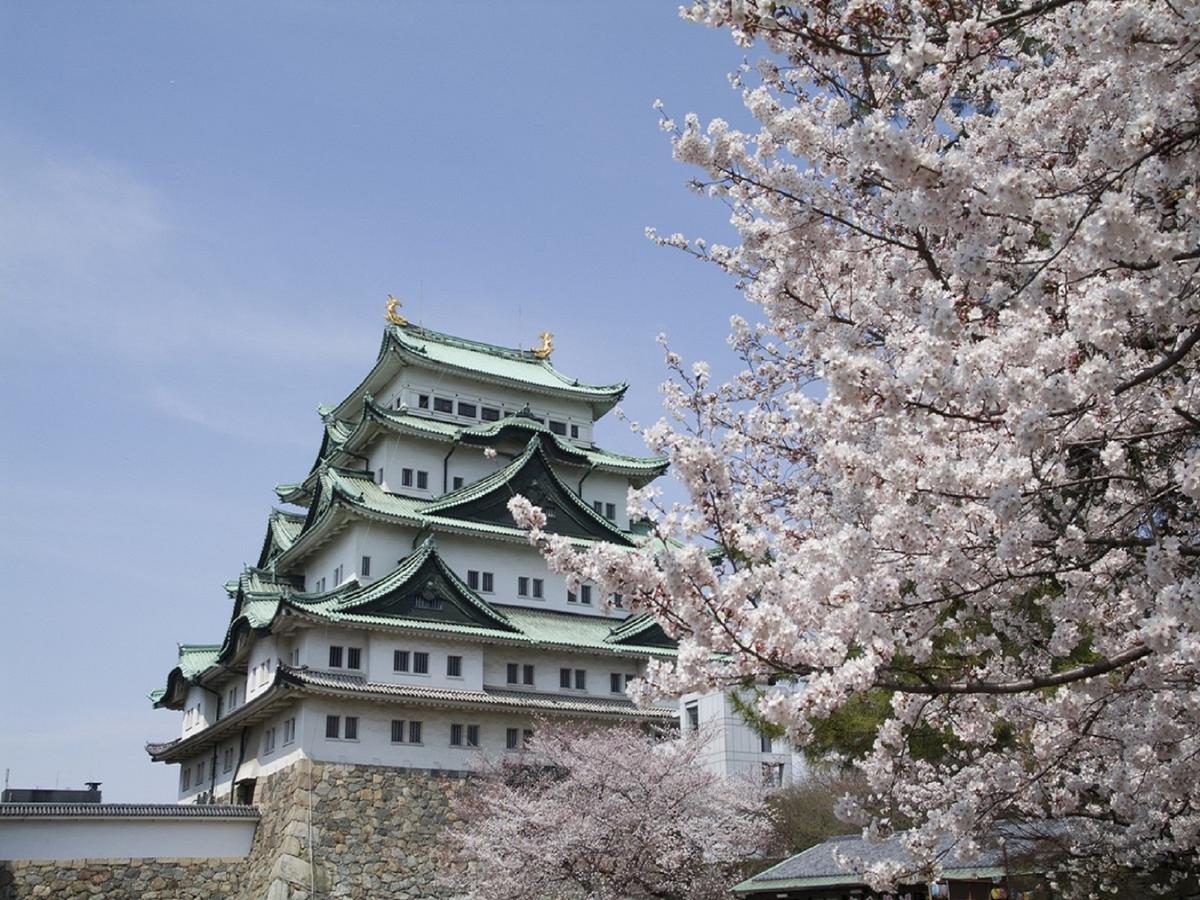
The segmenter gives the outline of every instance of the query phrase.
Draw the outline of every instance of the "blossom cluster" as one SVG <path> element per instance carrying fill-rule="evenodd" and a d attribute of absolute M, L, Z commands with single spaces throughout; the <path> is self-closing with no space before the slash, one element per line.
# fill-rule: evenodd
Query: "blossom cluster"
<path fill-rule="evenodd" d="M 805 745 L 818 725 L 865 696 L 886 700 L 870 753 L 853 760 L 868 776 L 878 829 L 897 816 L 917 822 L 914 852 L 936 834 L 976 835 L 999 818 L 1069 823 L 1076 876 L 1128 866 L 1193 877 L 1200 866 L 1200 517 L 1200 400 L 1196 364 L 1200 352 L 1200 4 L 1162 0 L 922 0 L 921 4 L 880 0 L 709 0 L 684 9 L 684 15 L 767 50 L 756 79 L 737 78 L 757 129 L 741 132 L 722 120 L 665 119 L 678 160 L 700 171 L 696 184 L 729 205 L 741 245 L 717 248 L 677 235 L 651 238 L 693 254 L 736 276 L 762 323 L 732 320 L 730 342 L 745 367 L 724 385 L 669 353 L 668 418 L 644 431 L 651 449 L 667 455 L 689 499 L 668 509 L 636 491 L 630 502 L 652 518 L 654 541 L 642 554 L 604 548 L 581 554 L 536 528 L 534 536 L 557 568 L 599 580 L 637 609 L 653 611 L 681 642 L 678 663 L 651 670 L 646 695 L 790 678 L 758 699 L 758 712 Z"/>

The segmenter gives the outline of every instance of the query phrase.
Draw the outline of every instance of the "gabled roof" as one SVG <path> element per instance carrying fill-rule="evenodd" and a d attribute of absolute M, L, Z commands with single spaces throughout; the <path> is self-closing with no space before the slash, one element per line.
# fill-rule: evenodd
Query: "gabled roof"
<path fill-rule="evenodd" d="M 313 598 L 294 596 L 286 599 L 283 604 L 289 609 L 337 621 L 349 621 L 346 616 L 413 620 L 425 623 L 448 623 L 504 632 L 516 631 L 505 616 L 472 591 L 443 561 L 432 538 L 427 538 L 421 546 L 388 575 L 368 585 Z"/>
<path fill-rule="evenodd" d="M 646 613 L 639 615 L 631 616 L 610 632 L 607 641 L 614 644 L 633 643 L 631 644 L 674 647 L 676 643 L 665 631 L 660 623 L 652 614 Z"/>
<path fill-rule="evenodd" d="M 515 495 L 520 494 L 549 512 L 554 510 L 554 520 L 548 523 L 548 530 L 568 537 L 607 541 L 631 547 L 634 543 L 627 534 L 592 509 L 557 476 L 543 446 L 541 436 L 536 434 L 530 440 L 524 452 L 506 466 L 472 484 L 450 492 L 423 506 L 421 512 L 426 515 L 498 525 L 512 519 L 506 504 Z"/>
<path fill-rule="evenodd" d="M 349 419 L 355 412 L 364 395 L 377 392 L 405 365 L 418 365 L 424 368 L 525 390 L 537 394 L 568 398 L 589 402 L 597 419 L 613 407 L 624 394 L 628 384 L 592 385 L 566 376 L 531 351 L 497 346 L 441 333 L 413 324 L 389 325 L 385 332 L 375 366 L 355 390 L 331 411 L 338 419 Z"/>
<path fill-rule="evenodd" d="M 264 569 L 271 560 L 289 548 L 302 531 L 305 519 L 304 515 L 273 508 L 269 516 L 267 529 L 257 566 Z"/>

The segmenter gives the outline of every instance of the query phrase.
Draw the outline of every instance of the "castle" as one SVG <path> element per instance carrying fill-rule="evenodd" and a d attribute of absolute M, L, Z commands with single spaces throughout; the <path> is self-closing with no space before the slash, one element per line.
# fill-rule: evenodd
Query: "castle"
<path fill-rule="evenodd" d="M 228 629 L 220 643 L 180 645 L 178 663 L 151 698 L 156 706 L 182 713 L 179 738 L 146 746 L 153 760 L 179 765 L 179 801 L 254 803 L 257 781 L 302 760 L 435 772 L 465 772 L 477 765 L 481 753 L 519 752 L 537 720 L 546 717 L 670 724 L 680 715 L 674 702 L 639 710 L 625 696 L 625 686 L 651 659 L 671 657 L 675 646 L 650 615 L 628 616 L 619 597 L 601 597 L 597 586 L 557 576 L 514 525 L 506 503 L 519 493 L 544 508 L 552 530 L 581 545 L 604 542 L 636 548 L 645 538 L 625 513 L 626 492 L 663 474 L 667 461 L 603 451 L 592 439 L 596 422 L 622 398 L 626 384 L 592 385 L 567 376 L 550 364 L 551 335 L 535 350 L 509 349 L 442 334 L 405 321 L 393 305 L 378 356 L 372 370 L 338 405 L 320 408 L 324 430 L 315 461 L 303 480 L 275 488 L 283 507 L 270 512 L 258 561 L 225 586 L 233 604 Z"/>

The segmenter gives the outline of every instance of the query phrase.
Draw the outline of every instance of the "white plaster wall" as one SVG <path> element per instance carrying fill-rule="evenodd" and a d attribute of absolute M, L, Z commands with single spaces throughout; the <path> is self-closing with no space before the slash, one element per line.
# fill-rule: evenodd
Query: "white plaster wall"
<path fill-rule="evenodd" d="M 369 681 L 420 687 L 457 689 L 479 691 L 483 683 L 483 646 L 431 639 L 423 636 L 410 638 L 389 633 L 375 633 L 365 636 L 369 642 Z M 412 652 L 425 652 L 429 654 L 429 673 L 424 675 L 412 673 Z M 397 649 L 410 651 L 409 672 L 395 672 L 394 667 L 394 653 Z M 447 658 L 450 654 L 462 657 L 462 677 L 447 676 Z"/>
<path fill-rule="evenodd" d="M 465 581 L 469 570 L 489 571 L 495 574 L 495 593 L 481 595 L 490 602 L 590 615 L 597 615 L 623 618 L 628 614 L 621 611 L 606 612 L 602 607 L 604 598 L 598 586 L 593 586 L 593 601 L 590 607 L 578 603 L 572 604 L 567 601 L 567 582 L 564 576 L 550 572 L 545 561 L 536 550 L 528 545 L 442 534 L 438 536 L 438 551 L 448 565 Z M 517 596 L 519 576 L 544 579 L 544 600 Z"/>
<path fill-rule="evenodd" d="M 623 687 L 625 675 L 636 677 L 641 673 L 641 665 L 638 660 L 598 655 L 536 652 L 517 647 L 509 648 L 495 644 L 487 648 L 484 664 L 483 683 L 490 687 L 515 690 L 530 690 L 545 693 L 560 693 L 564 695 L 605 697 L 619 699 L 625 699 L 624 689 L 617 694 L 610 691 L 610 673 L 621 673 Z M 512 685 L 507 683 L 507 667 L 509 663 L 534 665 L 535 684 L 531 687 L 523 684 Z M 560 687 L 560 668 L 570 668 L 574 680 L 574 670 L 583 668 L 586 672 L 586 691 L 564 690 Z M 522 668 L 519 677 L 524 677 Z"/>
<path fill-rule="evenodd" d="M 375 398 L 383 405 L 394 408 L 398 399 L 407 405 L 410 413 L 425 414 L 418 406 L 417 395 L 421 393 L 445 397 L 454 401 L 456 413 L 458 400 L 500 408 L 503 414 L 517 413 L 527 405 L 535 416 L 550 418 L 579 426 L 580 430 L 579 442 L 591 442 L 592 418 L 590 405 L 583 402 L 547 397 L 521 388 L 511 388 L 434 372 L 414 367 L 406 367 Z M 432 417 L 466 426 L 481 423 L 479 419 L 472 419 L 449 414 L 435 414 L 431 408 L 428 413 Z"/>
<path fill-rule="evenodd" d="M 703 695 L 689 694 L 682 697 L 679 704 L 681 728 L 687 729 L 687 706 L 697 703 L 701 729 L 709 738 L 700 760 L 706 767 L 726 777 L 743 777 L 761 782 L 764 764 L 783 764 L 783 784 L 791 784 L 797 776 L 793 751 L 786 741 L 779 739 L 773 741 L 771 752 L 763 752 L 760 735 L 742 720 L 726 692 L 715 692 Z"/>
<path fill-rule="evenodd" d="M 629 529 L 629 517 L 627 511 L 628 479 L 613 473 L 594 471 L 583 483 L 581 496 L 587 506 L 591 507 L 594 501 L 615 504 L 616 517 L 612 520 L 620 529 Z"/>
<path fill-rule="evenodd" d="M 192 685 L 187 692 L 183 711 L 181 715 L 181 736 L 186 736 L 201 730 L 216 720 L 216 701 L 214 696 L 208 691 L 198 686 Z M 199 715 L 194 717 L 189 715 L 189 711 L 199 706 Z"/>
<path fill-rule="evenodd" d="M 443 461 L 453 445 L 436 441 L 401 435 L 385 435 L 371 445 L 367 453 L 370 468 L 379 480 L 379 469 L 383 469 L 382 487 L 389 492 L 408 496 L 430 499 L 443 494 Z M 416 474 L 418 470 L 425 471 L 428 475 L 427 489 L 418 489 Z M 412 486 L 403 486 L 402 473 L 403 468 L 414 469 Z M 455 455 L 464 451 L 460 449 Z"/>
<path fill-rule="evenodd" d="M 31 819 L 8 818 L 0 819 L 0 859 L 11 860 L 125 859 L 145 857 L 178 858 L 245 857 L 249 852 L 257 821 L 252 819 L 126 818 L 48 819 L 40 817 Z"/>
<path fill-rule="evenodd" d="M 324 576 L 326 591 L 335 589 L 333 578 L 337 566 L 343 566 L 342 584 L 356 576 L 362 584 L 370 583 L 395 569 L 399 561 L 413 552 L 412 542 L 416 533 L 414 529 L 364 520 L 357 520 L 352 522 L 334 538 L 313 552 L 303 564 L 306 591 L 314 591 L 318 580 Z M 371 557 L 371 575 L 366 577 L 361 574 L 363 556 Z"/>

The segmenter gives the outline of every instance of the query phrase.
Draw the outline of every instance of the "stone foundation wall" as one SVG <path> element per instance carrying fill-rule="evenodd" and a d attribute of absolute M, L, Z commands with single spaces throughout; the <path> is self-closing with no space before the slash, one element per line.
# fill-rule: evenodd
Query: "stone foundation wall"
<path fill-rule="evenodd" d="M 0 862 L 0 900 L 85 897 L 101 900 L 394 900 L 416 900 L 448 896 L 436 887 L 433 854 L 440 843 L 436 837 L 452 820 L 449 803 L 465 782 L 456 774 L 441 774 L 376 767 L 304 761 L 259 780 L 254 800 L 262 815 L 248 858 L 231 860 L 179 859 Z"/>

